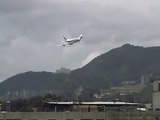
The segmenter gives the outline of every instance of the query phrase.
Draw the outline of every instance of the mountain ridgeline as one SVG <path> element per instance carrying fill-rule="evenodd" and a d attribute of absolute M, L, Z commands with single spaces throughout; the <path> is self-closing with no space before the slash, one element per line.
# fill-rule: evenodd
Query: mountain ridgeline
<path fill-rule="evenodd" d="M 72 71 L 68 74 L 62 73 L 40 72 L 29 72 L 18 74 L 12 77 L 11 77 L 0 83 L 0 96 L 4 96 L 8 91 L 31 90 L 39 91 L 46 90 L 53 90 L 54 94 L 67 95 L 73 95 L 77 93 L 78 90 L 82 93 L 80 94 L 86 93 L 90 94 L 98 92 L 102 89 L 108 89 L 111 87 L 119 86 L 120 85 L 122 81 L 134 81 L 138 84 L 142 75 L 149 75 L 153 74 L 158 73 L 160 72 L 160 47 L 147 47 L 147 48 L 126 44 L 118 48 L 113 49 L 110 51 L 99 56 L 94 59 L 89 63 L 83 67 Z"/>

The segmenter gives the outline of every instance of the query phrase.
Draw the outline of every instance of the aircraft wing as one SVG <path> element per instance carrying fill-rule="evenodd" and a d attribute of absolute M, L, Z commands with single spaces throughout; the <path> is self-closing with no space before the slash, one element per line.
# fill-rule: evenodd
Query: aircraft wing
<path fill-rule="evenodd" d="M 69 44 L 65 43 L 63 44 L 56 45 L 59 46 L 65 46 Z"/>

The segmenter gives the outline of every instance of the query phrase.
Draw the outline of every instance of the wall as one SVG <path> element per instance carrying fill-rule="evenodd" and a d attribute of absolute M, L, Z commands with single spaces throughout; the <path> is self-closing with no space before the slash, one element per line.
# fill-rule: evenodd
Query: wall
<path fill-rule="evenodd" d="M 160 110 L 160 93 L 159 86 L 160 80 L 156 80 L 154 81 L 153 82 L 153 92 L 152 96 L 153 108 L 154 112 L 156 110 Z"/>
<path fill-rule="evenodd" d="M 156 120 L 156 118 L 159 118 L 160 114 L 159 114 L 155 112 L 140 112 L 136 111 L 134 112 L 16 112 L 0 113 L 0 120 Z"/>

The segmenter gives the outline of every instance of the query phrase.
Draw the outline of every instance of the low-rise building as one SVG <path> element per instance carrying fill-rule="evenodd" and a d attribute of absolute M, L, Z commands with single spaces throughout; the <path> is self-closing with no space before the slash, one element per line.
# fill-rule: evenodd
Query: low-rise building
<path fill-rule="evenodd" d="M 158 111 L 160 111 L 160 76 L 157 76 L 152 79 L 153 85 L 152 99 L 152 102 L 153 110 Z"/>
<path fill-rule="evenodd" d="M 44 102 L 44 106 L 46 112 L 47 111 L 62 112 L 67 111 L 74 112 L 72 111 L 77 112 L 96 112 L 113 111 L 126 111 L 137 110 L 137 108 L 141 108 L 144 107 L 142 104 L 138 103 L 119 102 L 56 102 L 52 101 L 50 102 Z"/>

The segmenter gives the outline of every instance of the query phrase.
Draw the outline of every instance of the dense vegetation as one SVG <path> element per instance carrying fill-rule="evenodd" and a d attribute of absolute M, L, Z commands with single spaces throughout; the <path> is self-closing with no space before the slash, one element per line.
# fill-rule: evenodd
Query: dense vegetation
<path fill-rule="evenodd" d="M 26 112 L 41 111 L 45 111 L 44 106 L 44 101 L 49 100 L 47 99 L 61 101 L 65 101 L 65 99 L 59 96 L 48 94 L 44 95 L 46 96 L 37 96 L 32 98 L 24 99 L 11 100 L 9 105 L 6 104 L 6 101 L 0 101 L 1 106 L 1 110 L 4 111 L 8 111 L 17 112 L 15 111 Z"/>
<path fill-rule="evenodd" d="M 7 91 L 15 91 L 25 89 L 37 90 L 53 89 L 55 93 L 55 94 L 59 95 L 74 96 L 76 92 L 77 91 L 81 88 L 82 89 L 81 94 L 81 98 L 85 98 L 91 96 L 95 93 L 100 91 L 100 89 L 107 89 L 114 86 L 118 86 L 120 85 L 122 81 L 134 81 L 137 83 L 141 82 L 140 81 L 140 77 L 143 75 L 149 75 L 157 73 L 160 71 L 160 47 L 150 47 L 146 48 L 127 44 L 112 50 L 99 56 L 83 67 L 72 71 L 71 73 L 67 74 L 62 73 L 40 72 L 28 72 L 16 75 L 0 83 L 0 94 L 1 96 L 7 93 Z"/>

